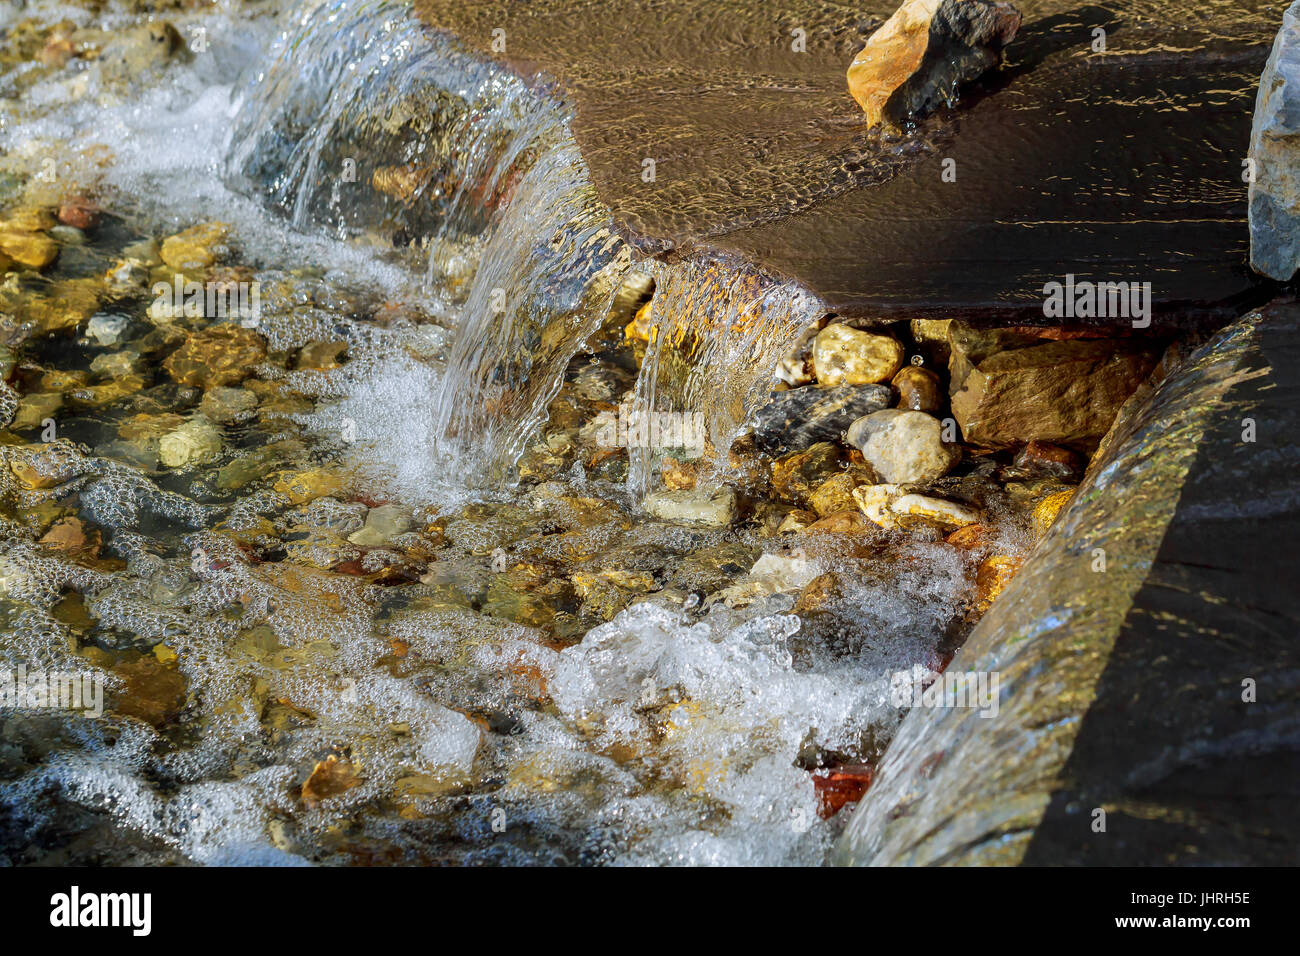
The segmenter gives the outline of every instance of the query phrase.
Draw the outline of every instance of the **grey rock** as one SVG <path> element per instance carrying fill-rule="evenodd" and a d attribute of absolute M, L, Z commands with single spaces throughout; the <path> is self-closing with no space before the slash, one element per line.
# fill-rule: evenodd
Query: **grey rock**
<path fill-rule="evenodd" d="M 1254 177 L 1249 187 L 1250 264 L 1255 271 L 1279 281 L 1289 280 L 1300 266 L 1300 3 L 1293 3 L 1286 12 L 1262 74 L 1257 95 L 1248 155 L 1253 165 Z"/>
<path fill-rule="evenodd" d="M 871 385 L 857 386 L 844 385 L 831 387 L 808 386 L 772 393 L 769 402 L 756 412 L 754 422 L 754 442 L 760 450 L 776 455 L 805 450 L 820 441 L 839 441 L 853 421 L 872 412 L 889 407 L 892 390 L 886 385 Z"/>

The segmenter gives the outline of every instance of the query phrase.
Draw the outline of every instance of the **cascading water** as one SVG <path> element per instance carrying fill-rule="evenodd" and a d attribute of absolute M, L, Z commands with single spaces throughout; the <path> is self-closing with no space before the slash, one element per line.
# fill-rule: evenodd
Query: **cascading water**
<path fill-rule="evenodd" d="M 560 105 L 509 73 L 459 51 L 453 41 L 419 26 L 402 3 L 338 0 L 304 14 L 278 46 L 273 64 L 254 81 L 237 123 L 228 165 L 237 181 L 262 192 L 301 229 L 325 228 L 342 237 L 367 232 L 410 243 L 428 255 L 427 284 L 457 330 L 434 406 L 434 454 L 448 471 L 468 481 L 492 484 L 505 477 L 540 424 L 570 360 L 603 319 L 631 257 L 626 245 L 611 233 L 608 214 L 595 198 Z"/>

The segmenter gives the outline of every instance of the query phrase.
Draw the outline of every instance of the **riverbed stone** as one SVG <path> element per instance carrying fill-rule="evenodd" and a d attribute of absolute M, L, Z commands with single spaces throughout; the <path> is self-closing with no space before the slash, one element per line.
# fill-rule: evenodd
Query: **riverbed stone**
<path fill-rule="evenodd" d="M 848 442 L 861 450 L 863 457 L 885 483 L 894 484 L 921 483 L 932 481 L 945 475 L 961 458 L 961 448 L 943 441 L 943 425 L 938 419 L 919 411 L 892 409 L 884 409 L 855 421 L 849 430 Z"/>
<path fill-rule="evenodd" d="M 806 504 L 814 489 L 838 470 L 842 455 L 839 447 L 829 442 L 818 442 L 805 450 L 785 455 L 772 463 L 771 486 L 776 496 L 783 500 L 798 505 Z"/>
<path fill-rule="evenodd" d="M 870 38 L 848 68 L 848 90 L 866 114 L 868 125 L 897 125 L 940 104 L 952 104 L 959 86 L 976 78 L 998 63 L 1002 48 L 1014 38 L 1021 22 L 1021 14 L 1009 3 L 980 0 L 907 0 Z"/>
<path fill-rule="evenodd" d="M 813 344 L 812 357 L 814 372 L 818 383 L 823 386 L 876 384 L 890 380 L 902 365 L 904 354 L 903 346 L 891 336 L 867 332 L 842 324 L 832 324 L 820 331 Z"/>
<path fill-rule="evenodd" d="M 1036 439 L 1090 450 L 1109 428 L 1121 406 L 1149 374 L 1158 360 L 1153 351 L 1120 340 L 1074 339 L 997 352 L 977 364 L 954 391 L 951 401 L 952 411 L 965 441 L 985 447 L 1007 447 Z"/>
<path fill-rule="evenodd" d="M 266 342 L 254 331 L 235 324 L 225 324 L 189 334 L 182 345 L 163 362 L 164 369 L 179 383 L 206 387 L 237 384 L 253 372 L 252 366 L 266 358 Z"/>
<path fill-rule="evenodd" d="M 1257 272 L 1279 281 L 1288 281 L 1300 266 L 1300 147 L 1296 144 L 1300 136 L 1300 3 L 1294 3 L 1282 14 L 1282 21 L 1260 79 L 1255 105 L 1248 155 L 1253 172 L 1248 189 L 1248 216 L 1250 235 L 1250 265 Z"/>
<path fill-rule="evenodd" d="M 160 248 L 160 255 L 163 262 L 174 270 L 184 273 L 199 273 L 212 266 L 226 254 L 225 242 L 229 233 L 229 225 L 223 222 L 210 222 L 197 225 L 164 239 Z"/>
<path fill-rule="evenodd" d="M 221 451 L 222 443 L 221 433 L 213 423 L 201 416 L 196 416 L 159 439 L 159 455 L 164 466 L 176 468 L 209 463 L 217 458 Z"/>
<path fill-rule="evenodd" d="M 205 391 L 199 407 L 201 412 L 211 420 L 220 424 L 228 424 L 249 419 L 253 416 L 257 409 L 259 402 L 258 396 L 250 390 L 244 388 L 224 386 L 216 386 Z"/>
<path fill-rule="evenodd" d="M 805 450 L 817 442 L 839 441 L 855 419 L 890 405 L 890 387 L 883 385 L 810 386 L 772 392 L 769 401 L 754 414 L 754 439 L 757 447 L 770 455 Z"/>
<path fill-rule="evenodd" d="M 725 486 L 717 490 L 699 489 L 655 492 L 645 498 L 643 508 L 651 516 L 671 523 L 702 527 L 720 528 L 729 526 L 736 518 L 737 502 L 734 489 Z"/>
<path fill-rule="evenodd" d="M 931 413 L 939 411 L 943 404 L 944 398 L 942 384 L 937 373 L 922 367 L 909 365 L 902 368 L 893 378 L 891 383 L 900 396 L 897 407 Z"/>
<path fill-rule="evenodd" d="M 59 246 L 57 242 L 45 235 L 39 233 L 11 230 L 0 231 L 0 251 L 15 262 L 37 269 L 42 269 L 54 262 L 59 253 Z"/>

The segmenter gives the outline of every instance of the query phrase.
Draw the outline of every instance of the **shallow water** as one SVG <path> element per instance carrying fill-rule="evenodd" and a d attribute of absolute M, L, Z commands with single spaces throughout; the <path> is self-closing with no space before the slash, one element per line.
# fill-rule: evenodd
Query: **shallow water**
<path fill-rule="evenodd" d="M 107 214 L 83 245 L 66 233 L 58 264 L 39 275 L 11 273 L 4 306 L 22 393 L 66 391 L 50 435 L 42 421 L 4 433 L 0 557 L 0 654 L 7 666 L 88 672 L 105 681 L 108 712 L 98 719 L 47 709 L 0 712 L 0 850 L 13 862 L 376 863 L 821 863 L 843 824 L 818 789 L 828 770 L 873 765 L 902 714 L 888 699 L 892 673 L 940 666 L 971 626 L 975 553 L 947 546 L 935 533 L 775 534 L 757 518 L 723 532 L 648 521 L 638 508 L 660 455 L 599 447 L 589 429 L 625 397 L 705 416 L 710 442 L 703 470 L 763 497 L 758 459 L 726 454 L 784 351 L 817 309 L 764 276 L 709 284 L 695 272 L 642 262 L 613 234 L 571 137 L 565 106 L 417 27 L 400 5 L 337 2 L 252 15 L 237 7 L 171 18 L 182 35 L 207 47 L 142 74 L 115 78 L 96 60 L 37 70 L 31 58 L 5 63 L 3 207 L 79 190 L 99 196 Z M 178 382 L 159 365 L 192 335 L 239 321 L 149 317 L 150 283 L 175 273 L 134 243 L 216 220 L 231 224 L 215 269 L 260 288 L 260 311 L 249 324 L 266 348 L 234 376 L 257 406 L 216 427 L 220 449 L 203 461 L 168 467 L 159 443 L 207 410 L 202 384 Z M 986 550 L 1024 551 L 1025 519 L 991 491 L 984 504 L 997 526 Z M 648 348 L 621 334 L 653 283 L 665 323 Z M 101 534 L 102 546 L 73 552 L 38 540 L 70 515 Z M 75 281 L 100 283 L 79 322 L 31 334 L 23 320 L 76 308 Z M 131 18 L 36 4 L 26 15 L 122 30 Z M 802 587 L 833 570 L 845 587 L 812 609 L 792 610 Z M 96 360 L 138 352 L 126 377 Z M 690 324 L 695 344 L 670 348 Z M 53 158 L 54 182 L 34 176 Z"/>

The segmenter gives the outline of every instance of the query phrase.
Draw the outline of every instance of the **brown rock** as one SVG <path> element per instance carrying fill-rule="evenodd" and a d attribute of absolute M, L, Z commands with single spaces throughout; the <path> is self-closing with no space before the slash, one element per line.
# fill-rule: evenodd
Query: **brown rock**
<path fill-rule="evenodd" d="M 809 532 L 826 532 L 835 533 L 858 532 L 867 530 L 873 526 L 863 514 L 855 508 L 851 511 L 846 510 L 829 515 L 807 526 L 805 530 Z"/>
<path fill-rule="evenodd" d="M 40 543 L 51 549 L 63 552 L 72 557 L 93 560 L 98 557 L 103 538 L 98 530 L 87 531 L 80 519 L 70 516 L 57 520 L 41 539 Z"/>
<path fill-rule="evenodd" d="M 262 337 L 252 330 L 238 325 L 220 325 L 188 335 L 184 343 L 163 362 L 165 370 L 179 383 L 208 388 L 219 385 L 237 384 L 252 373 L 252 366 L 262 361 L 266 355 L 266 347 Z"/>
<path fill-rule="evenodd" d="M 977 568 L 976 579 L 976 610 L 981 614 L 986 611 L 1009 583 L 1023 563 L 1023 558 L 1004 554 L 994 554 L 984 559 Z"/>
<path fill-rule="evenodd" d="M 83 196 L 73 196 L 65 199 L 59 206 L 57 217 L 60 223 L 83 230 L 93 229 L 99 223 L 100 213 L 98 206 Z"/>
<path fill-rule="evenodd" d="M 1028 479 L 1051 477 L 1074 480 L 1081 476 L 1083 468 L 1083 460 L 1078 454 L 1068 449 L 1042 441 L 1034 440 L 1028 443 L 1017 455 L 1011 468 L 1004 471 L 1003 478 Z"/>
<path fill-rule="evenodd" d="M 665 457 L 661 463 L 661 475 L 664 487 L 670 490 L 690 490 L 695 488 L 697 472 L 697 466 L 694 462 L 680 461 L 671 457 Z"/>
<path fill-rule="evenodd" d="M 862 482 L 851 473 L 842 472 L 829 478 L 816 487 L 809 497 L 809 502 L 813 510 L 820 517 L 825 517 L 838 512 L 856 508 L 856 503 L 852 495 L 853 489 Z"/>
<path fill-rule="evenodd" d="M 331 754 L 324 760 L 317 763 L 301 791 L 302 800 L 310 808 L 314 808 L 325 800 L 342 794 L 363 782 L 351 760 Z"/>
<path fill-rule="evenodd" d="M 830 605 L 843 598 L 844 590 L 842 583 L 836 573 L 828 572 L 816 577 L 803 588 L 793 608 L 793 613 L 812 613 L 824 610 Z"/>
<path fill-rule="evenodd" d="M 1155 367 L 1155 356 L 1115 340 L 1079 340 L 1054 342 L 995 354 L 976 365 L 952 397 L 952 411 L 966 442 L 987 447 L 1003 447 L 1034 440 L 1091 448 L 1106 433 L 1121 405 Z"/>
<path fill-rule="evenodd" d="M 773 492 L 782 499 L 801 506 L 806 503 L 814 488 L 837 470 L 841 455 L 839 447 L 829 442 L 817 442 L 804 451 L 795 452 L 782 457 L 773 462 L 771 483 Z"/>
<path fill-rule="evenodd" d="M 994 3 L 983 0 L 908 0 L 870 37 L 849 68 L 847 78 L 850 92 L 866 114 L 868 125 L 897 125 L 940 104 L 953 102 L 959 85 L 974 79 L 998 63 L 1001 49 L 1016 35 L 1022 16 L 1008 3 Z"/>
<path fill-rule="evenodd" d="M 891 383 L 899 394 L 898 408 L 932 413 L 937 411 L 942 407 L 943 401 L 942 385 L 938 375 L 933 371 L 917 366 L 908 365 L 902 368 L 894 377 Z"/>

